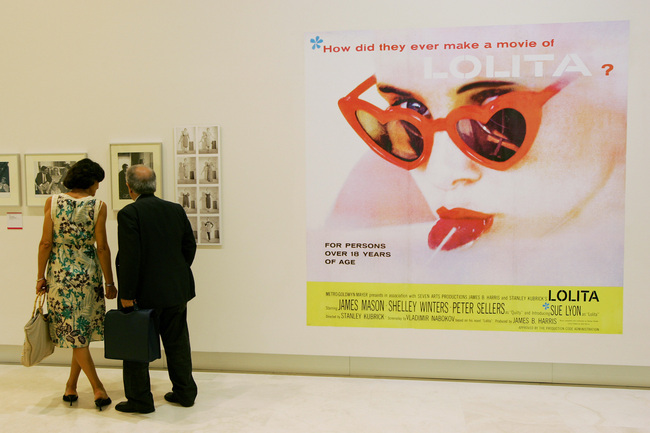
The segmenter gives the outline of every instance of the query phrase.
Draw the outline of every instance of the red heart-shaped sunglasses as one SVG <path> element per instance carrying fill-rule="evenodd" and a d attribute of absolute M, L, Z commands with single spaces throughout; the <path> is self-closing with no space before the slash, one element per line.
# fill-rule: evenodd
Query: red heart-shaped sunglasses
<path fill-rule="evenodd" d="M 482 105 L 468 105 L 455 108 L 444 118 L 433 119 L 408 108 L 392 106 L 384 110 L 358 97 L 378 83 L 374 75 L 362 83 L 349 94 L 338 101 L 339 108 L 350 125 L 372 150 L 391 163 L 408 170 L 414 169 L 428 160 L 433 144 L 433 137 L 436 132 L 445 131 L 460 150 L 472 160 L 486 167 L 497 170 L 507 170 L 524 157 L 533 143 L 541 123 L 543 105 L 573 80 L 573 78 L 562 78 L 540 91 L 513 91 L 499 96 Z"/>

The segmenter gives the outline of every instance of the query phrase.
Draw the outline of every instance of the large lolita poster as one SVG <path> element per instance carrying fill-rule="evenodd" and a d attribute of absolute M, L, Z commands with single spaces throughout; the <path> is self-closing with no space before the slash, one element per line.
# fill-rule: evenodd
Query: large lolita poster
<path fill-rule="evenodd" d="M 599 22 L 539 25 L 306 34 L 307 253 L 308 257 L 307 324 L 318 326 L 410 328 L 586 333 L 622 333 L 628 22 Z"/>

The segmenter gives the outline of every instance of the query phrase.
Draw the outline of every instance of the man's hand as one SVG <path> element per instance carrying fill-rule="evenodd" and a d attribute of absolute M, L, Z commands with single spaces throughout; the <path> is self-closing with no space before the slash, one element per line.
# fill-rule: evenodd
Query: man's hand
<path fill-rule="evenodd" d="M 133 300 L 129 300 L 121 299 L 121 303 L 123 308 L 126 308 L 133 307 L 134 303 L 134 301 Z"/>

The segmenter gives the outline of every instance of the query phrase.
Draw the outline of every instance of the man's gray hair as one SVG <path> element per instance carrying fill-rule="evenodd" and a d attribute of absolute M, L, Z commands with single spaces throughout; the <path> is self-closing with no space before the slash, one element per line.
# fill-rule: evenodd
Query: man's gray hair
<path fill-rule="evenodd" d="M 126 174 L 126 182 L 136 194 L 153 194 L 156 190 L 156 175 L 154 171 L 148 167 L 139 164 L 137 165 L 133 165 L 128 168 Z"/>

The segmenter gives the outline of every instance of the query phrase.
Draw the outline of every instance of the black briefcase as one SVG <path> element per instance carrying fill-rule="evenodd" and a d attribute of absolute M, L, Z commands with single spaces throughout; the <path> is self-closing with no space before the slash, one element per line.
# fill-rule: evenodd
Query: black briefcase
<path fill-rule="evenodd" d="M 115 309 L 108 311 L 105 318 L 104 341 L 105 355 L 106 359 L 116 359 L 129 361 L 148 362 L 161 358 L 160 341 L 152 309 L 136 309 L 124 311 Z"/>

